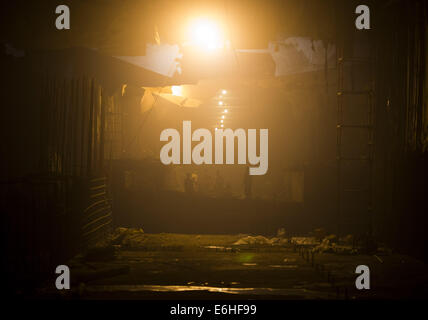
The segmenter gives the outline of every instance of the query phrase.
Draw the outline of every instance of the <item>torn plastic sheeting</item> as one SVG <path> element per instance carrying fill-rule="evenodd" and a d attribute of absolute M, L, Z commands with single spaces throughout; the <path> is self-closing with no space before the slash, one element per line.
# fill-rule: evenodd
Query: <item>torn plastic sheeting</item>
<path fill-rule="evenodd" d="M 152 94 L 157 95 L 163 99 L 178 106 L 182 107 L 191 108 L 196 108 L 203 104 L 202 103 L 201 101 L 196 99 L 173 95 L 174 94 L 164 93 L 154 93 Z"/>

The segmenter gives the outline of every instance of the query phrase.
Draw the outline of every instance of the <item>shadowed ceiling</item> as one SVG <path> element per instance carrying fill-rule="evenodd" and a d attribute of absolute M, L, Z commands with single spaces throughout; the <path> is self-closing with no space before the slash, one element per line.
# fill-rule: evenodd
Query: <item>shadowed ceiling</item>
<path fill-rule="evenodd" d="M 210 16 L 222 23 L 230 40 L 235 48 L 266 48 L 268 41 L 280 36 L 304 36 L 334 42 L 337 16 L 336 12 L 345 9 L 344 1 L 332 0 L 317 1 L 313 0 L 219 0 L 215 1 L 191 0 L 158 0 L 154 1 L 136 0 L 77 0 L 71 1 L 44 0 L 40 1 L 15 1 L 2 4 L 2 19 L 1 42 L 11 44 L 18 48 L 29 49 L 50 49 L 80 46 L 98 49 L 111 55 L 144 55 L 146 43 L 154 43 L 156 30 L 162 43 L 180 43 L 183 39 L 183 27 L 188 19 L 197 16 Z M 61 4 L 66 4 L 70 7 L 71 30 L 55 30 L 55 7 Z M 352 15 L 352 1 L 347 1 L 348 10 L 343 11 Z M 353 18 L 349 18 L 349 23 L 353 23 Z"/>

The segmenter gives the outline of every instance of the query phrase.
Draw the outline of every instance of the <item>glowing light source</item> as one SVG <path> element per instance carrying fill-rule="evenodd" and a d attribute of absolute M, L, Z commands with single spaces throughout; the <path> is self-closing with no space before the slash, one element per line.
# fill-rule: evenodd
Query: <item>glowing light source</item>
<path fill-rule="evenodd" d="M 219 101 L 218 104 L 219 106 L 223 106 L 224 102 L 223 104 L 223 101 Z"/>
<path fill-rule="evenodd" d="M 222 115 L 222 119 L 226 118 L 224 117 L 226 116 Z"/>
<path fill-rule="evenodd" d="M 225 108 L 224 113 L 228 113 L 228 110 L 226 109 Z"/>
<path fill-rule="evenodd" d="M 222 123 L 225 121 L 222 119 L 221 122 Z"/>
<path fill-rule="evenodd" d="M 182 94 L 182 87 L 180 86 L 172 86 L 171 91 L 172 89 L 172 94 L 176 96 L 181 96 Z"/>
<path fill-rule="evenodd" d="M 224 96 L 225 95 L 227 94 L 227 91 L 223 89 L 221 92 Z"/>
<path fill-rule="evenodd" d="M 194 19 L 189 25 L 188 36 L 190 44 L 208 50 L 212 50 L 217 49 L 223 47 L 224 41 L 222 34 L 221 29 L 218 24 L 213 21 L 206 19 Z"/>
<path fill-rule="evenodd" d="M 221 124 L 221 128 L 225 127 L 223 126 L 225 125 Z"/>

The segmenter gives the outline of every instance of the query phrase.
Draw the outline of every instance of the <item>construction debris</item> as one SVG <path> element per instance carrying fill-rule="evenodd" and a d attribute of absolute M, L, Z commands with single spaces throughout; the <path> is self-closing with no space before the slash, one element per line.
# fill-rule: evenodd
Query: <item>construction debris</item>
<path fill-rule="evenodd" d="M 133 248 L 142 246 L 146 238 L 145 234 L 142 228 L 117 228 L 113 234 L 111 238 L 111 244 L 115 245 L 119 245 L 125 247 L 129 247 Z"/>
<path fill-rule="evenodd" d="M 288 239 L 284 238 L 274 237 L 269 239 L 269 238 L 262 236 L 246 236 L 233 243 L 234 246 L 247 245 L 258 246 L 263 245 L 267 246 L 284 245 L 288 243 Z"/>
<path fill-rule="evenodd" d="M 266 237 L 260 235 L 258 236 L 247 236 L 240 239 L 236 241 L 233 245 L 270 245 L 268 246 L 277 245 L 283 245 L 289 242 L 288 241 L 288 240 L 284 238 L 274 237 L 270 239 Z"/>
<path fill-rule="evenodd" d="M 216 251 L 223 252 L 234 252 L 238 251 L 236 249 L 231 247 L 217 246 L 205 246 L 202 248 L 208 249 L 212 249 Z"/>
<path fill-rule="evenodd" d="M 235 242 L 234 245 L 263 245 L 270 244 L 269 241 L 269 239 L 263 236 L 247 236 L 245 237 L 240 239 Z"/>
<path fill-rule="evenodd" d="M 277 237 L 281 238 L 285 238 L 286 236 L 286 232 L 285 228 L 279 228 L 277 232 Z"/>
<path fill-rule="evenodd" d="M 292 237 L 291 239 L 291 243 L 298 245 L 304 245 L 308 246 L 311 245 L 318 245 L 319 243 L 315 237 Z"/>
<path fill-rule="evenodd" d="M 331 235 L 326 236 L 323 240 L 327 239 L 328 240 L 331 242 L 336 242 L 338 241 L 338 237 L 334 234 L 329 234 Z"/>
<path fill-rule="evenodd" d="M 325 238 L 325 237 L 327 234 L 325 230 L 326 229 L 320 228 L 315 229 L 312 233 L 312 235 L 319 241 L 320 241 Z"/>
<path fill-rule="evenodd" d="M 357 254 L 358 252 L 359 251 L 355 248 L 349 245 L 340 245 L 331 241 L 337 239 L 334 237 L 327 237 L 323 239 L 322 243 L 312 249 L 312 252 L 322 253 L 326 253 L 347 254 Z"/>

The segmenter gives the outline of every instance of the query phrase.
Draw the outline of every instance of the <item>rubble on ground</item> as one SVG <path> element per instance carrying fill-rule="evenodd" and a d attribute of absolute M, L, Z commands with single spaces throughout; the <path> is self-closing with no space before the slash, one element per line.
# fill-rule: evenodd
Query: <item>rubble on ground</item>
<path fill-rule="evenodd" d="M 312 236 L 319 241 L 321 241 L 325 238 L 327 234 L 324 228 L 318 228 L 316 229 L 312 232 L 311 233 Z"/>
<path fill-rule="evenodd" d="M 341 245 L 331 241 L 330 239 L 326 238 L 324 238 L 322 242 L 317 246 L 312 249 L 313 252 L 322 253 L 326 253 L 347 254 L 356 254 L 358 253 L 358 249 L 353 247 L 354 246 L 346 245 Z"/>
<path fill-rule="evenodd" d="M 338 241 L 338 237 L 334 234 L 330 234 L 330 235 L 324 237 L 322 240 L 327 240 L 333 243 L 337 242 Z"/>
<path fill-rule="evenodd" d="M 342 239 L 342 240 L 345 244 L 352 245 L 354 242 L 354 236 L 350 234 L 349 234 Z"/>
<path fill-rule="evenodd" d="M 356 245 L 355 236 L 349 234 L 343 237 L 339 237 L 334 234 L 328 234 L 324 229 L 320 228 L 316 229 L 307 236 L 293 237 L 287 237 L 285 228 L 279 228 L 275 237 L 268 237 L 260 235 L 239 234 L 232 237 L 230 242 L 223 243 L 220 245 L 212 245 L 208 239 L 201 242 L 202 236 L 198 234 L 196 237 L 198 246 L 205 249 L 210 249 L 223 252 L 235 252 L 246 247 L 257 246 L 282 246 L 291 245 L 308 247 L 315 253 L 356 254 L 365 253 L 363 245 Z M 146 247 L 165 248 L 163 243 L 168 235 L 166 234 L 162 236 L 163 241 L 152 242 L 150 235 L 145 234 L 143 229 L 139 228 L 122 228 L 116 228 L 104 245 L 89 250 L 83 258 L 87 261 L 97 261 L 113 259 L 118 248 L 139 248 Z M 376 252 L 387 254 L 388 250 L 384 248 L 379 248 Z M 196 245 L 192 241 L 191 245 Z M 321 235 L 324 238 L 320 239 Z"/>
<path fill-rule="evenodd" d="M 318 245 L 319 243 L 315 237 L 292 237 L 291 239 L 291 243 L 298 245 Z"/>
<path fill-rule="evenodd" d="M 269 244 L 269 239 L 263 236 L 247 236 L 238 240 L 233 244 L 236 245 L 264 245 Z"/>
<path fill-rule="evenodd" d="M 126 228 L 120 227 L 122 228 L 117 228 L 114 232 L 111 237 L 111 245 L 119 245 L 124 247 L 133 248 L 142 246 L 146 238 L 145 234 L 142 228 Z"/>
<path fill-rule="evenodd" d="M 327 235 L 323 229 L 319 228 L 314 230 L 311 234 L 315 236 L 307 237 L 291 237 L 291 243 L 300 246 L 307 246 L 312 247 L 312 252 L 317 253 L 325 253 L 348 254 L 358 254 L 358 249 L 353 246 L 353 238 L 352 234 L 340 239 L 335 234 L 331 234 Z M 322 239 L 318 239 L 323 235 L 324 233 L 324 237 Z"/>
<path fill-rule="evenodd" d="M 279 228 L 277 231 L 277 237 L 280 238 L 285 238 L 286 236 L 286 232 L 285 228 Z"/>
<path fill-rule="evenodd" d="M 238 251 L 236 249 L 231 247 L 217 246 L 203 246 L 203 248 L 208 249 L 210 249 L 221 252 L 234 252 Z"/>
<path fill-rule="evenodd" d="M 289 242 L 288 241 L 288 240 L 284 238 L 277 237 L 269 238 L 260 235 L 258 236 L 246 236 L 236 241 L 233 245 L 270 245 L 268 246 L 275 245 L 283 245 Z"/>

